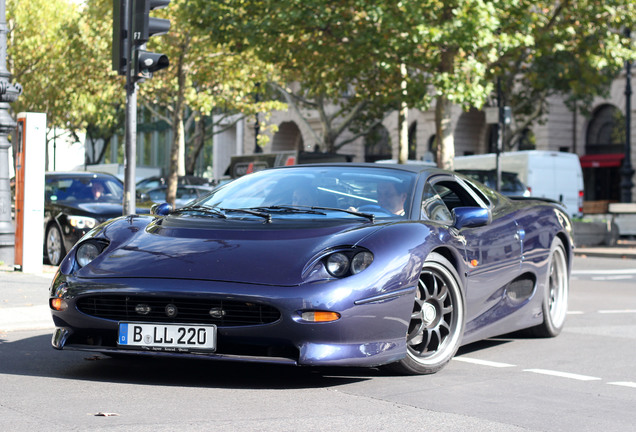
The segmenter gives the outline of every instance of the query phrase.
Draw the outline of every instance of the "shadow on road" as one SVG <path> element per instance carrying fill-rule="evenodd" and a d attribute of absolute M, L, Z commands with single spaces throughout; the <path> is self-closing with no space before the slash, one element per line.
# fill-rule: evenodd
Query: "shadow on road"
<path fill-rule="evenodd" d="M 252 389 L 322 388 L 343 385 L 366 380 L 383 375 L 378 369 L 356 368 L 314 368 L 279 365 L 240 363 L 223 361 L 137 357 L 110 358 L 108 356 L 76 351 L 57 351 L 50 347 L 50 334 L 20 339 L 17 331 L 7 334 L 0 334 L 0 374 L 39 376 L 51 378 L 165 386 L 177 386 Z"/>

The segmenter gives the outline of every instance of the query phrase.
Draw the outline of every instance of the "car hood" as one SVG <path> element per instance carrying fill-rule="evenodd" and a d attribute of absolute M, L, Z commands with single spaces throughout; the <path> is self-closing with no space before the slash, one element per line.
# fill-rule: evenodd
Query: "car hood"
<path fill-rule="evenodd" d="M 78 276 L 96 278 L 103 277 L 180 278 L 274 285 L 297 285 L 303 282 L 303 270 L 326 249 L 343 246 L 354 246 L 364 238 L 387 225 L 355 221 L 282 221 L 276 219 L 272 222 L 219 220 L 207 223 L 197 223 L 179 218 L 168 217 L 153 222 L 142 228 L 135 227 L 130 218 L 123 218 L 105 228 L 104 235 L 110 238 L 111 243 L 107 250 L 89 265 L 80 270 Z"/>

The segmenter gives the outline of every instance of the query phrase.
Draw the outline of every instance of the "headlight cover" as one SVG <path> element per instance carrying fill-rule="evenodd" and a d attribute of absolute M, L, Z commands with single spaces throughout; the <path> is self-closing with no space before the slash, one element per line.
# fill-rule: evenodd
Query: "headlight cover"
<path fill-rule="evenodd" d="M 373 256 L 370 252 L 366 251 L 362 251 L 354 255 L 351 261 L 351 274 L 357 274 L 366 269 L 373 261 Z"/>
<path fill-rule="evenodd" d="M 341 278 L 357 274 L 369 267 L 373 261 L 373 254 L 367 250 L 358 248 L 357 249 L 341 250 L 327 255 L 322 261 L 328 273 L 332 276 L 337 278 Z"/>
<path fill-rule="evenodd" d="M 91 229 L 95 227 L 98 223 L 98 222 L 95 218 L 83 216 L 69 216 L 68 219 L 70 225 L 75 228 L 80 229 Z"/>
<path fill-rule="evenodd" d="M 344 254 L 339 252 L 330 255 L 325 262 L 327 270 L 332 276 L 340 278 L 346 275 L 350 267 L 350 263 L 349 258 Z"/>
<path fill-rule="evenodd" d="M 87 265 L 100 255 L 107 245 L 105 243 L 92 240 L 88 240 L 79 245 L 75 253 L 76 262 L 80 268 Z"/>

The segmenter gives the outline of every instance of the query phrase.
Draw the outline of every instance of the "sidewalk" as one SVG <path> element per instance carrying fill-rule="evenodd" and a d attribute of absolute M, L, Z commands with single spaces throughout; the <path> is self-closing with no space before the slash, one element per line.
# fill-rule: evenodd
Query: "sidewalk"
<path fill-rule="evenodd" d="M 0 266 L 0 335 L 5 331 L 52 329 L 54 328 L 48 304 L 48 291 L 55 272 L 57 268 L 50 266 L 44 266 L 42 274 L 31 274 L 15 271 L 11 268 Z"/>
<path fill-rule="evenodd" d="M 576 256 L 603 257 L 625 259 L 636 259 L 636 240 L 631 240 L 619 239 L 617 245 L 611 247 L 609 246 L 581 247 L 575 248 L 574 252 Z"/>

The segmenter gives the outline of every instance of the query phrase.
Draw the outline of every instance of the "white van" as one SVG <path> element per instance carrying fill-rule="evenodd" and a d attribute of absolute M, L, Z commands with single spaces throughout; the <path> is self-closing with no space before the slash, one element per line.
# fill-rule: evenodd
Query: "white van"
<path fill-rule="evenodd" d="M 570 215 L 574 217 L 581 216 L 583 203 L 584 187 L 582 171 L 579 158 L 576 154 L 570 153 L 551 151 L 529 150 L 531 151 L 506 152 L 501 154 L 500 161 L 502 171 L 514 172 L 518 174 L 519 178 L 528 188 L 532 197 L 548 198 L 563 203 Z M 485 154 L 484 155 L 462 156 L 454 158 L 454 170 L 476 169 L 491 170 L 496 169 L 496 154 Z"/>

